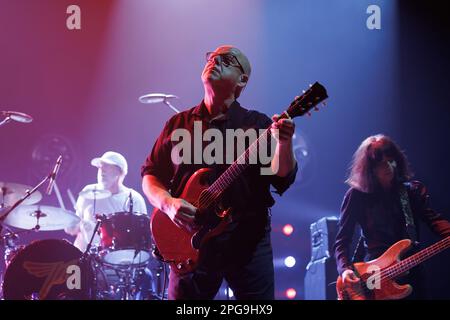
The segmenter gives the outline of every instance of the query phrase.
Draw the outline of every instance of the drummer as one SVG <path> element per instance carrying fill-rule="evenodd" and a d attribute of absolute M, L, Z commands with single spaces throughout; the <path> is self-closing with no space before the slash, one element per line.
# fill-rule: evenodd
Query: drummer
<path fill-rule="evenodd" d="M 121 212 L 128 212 L 130 209 L 130 193 L 132 200 L 133 213 L 147 214 L 147 210 L 144 199 L 139 193 L 123 184 L 124 179 L 128 171 L 128 167 L 127 162 L 124 156 L 114 151 L 108 151 L 98 158 L 94 158 L 91 162 L 92 165 L 98 168 L 97 179 L 97 183 L 85 186 L 78 197 L 75 208 L 77 215 L 81 218 L 80 223 L 65 228 L 65 232 L 76 237 L 74 244 L 79 249 L 84 252 L 92 236 L 96 223 L 95 214 L 106 215 Z M 94 246 L 98 246 L 100 242 L 100 237 L 96 235 L 92 244 Z"/>

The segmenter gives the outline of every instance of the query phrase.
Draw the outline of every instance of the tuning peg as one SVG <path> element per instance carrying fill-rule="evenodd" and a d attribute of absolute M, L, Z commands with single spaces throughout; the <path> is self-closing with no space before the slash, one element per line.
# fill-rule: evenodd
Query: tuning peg
<path fill-rule="evenodd" d="M 316 105 L 314 108 L 315 111 L 319 111 L 319 109 Z"/>
<path fill-rule="evenodd" d="M 305 93 L 307 92 L 304 90 L 302 90 L 303 95 Z"/>
<path fill-rule="evenodd" d="M 324 108 L 327 104 L 325 101 L 321 103 L 323 107 L 324 105 Z"/>
<path fill-rule="evenodd" d="M 309 87 L 312 87 L 312 84 L 309 84 Z"/>
<path fill-rule="evenodd" d="M 306 113 L 308 114 L 306 115 L 311 116 L 311 113 L 309 112 Z"/>

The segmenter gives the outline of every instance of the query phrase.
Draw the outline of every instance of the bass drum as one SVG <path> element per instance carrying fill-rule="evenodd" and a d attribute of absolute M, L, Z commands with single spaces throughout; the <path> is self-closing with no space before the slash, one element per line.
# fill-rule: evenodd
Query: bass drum
<path fill-rule="evenodd" d="M 7 268 L 5 273 L 3 285 L 3 296 L 5 300 L 82 300 L 91 299 L 92 295 L 91 285 L 93 276 L 93 272 L 89 266 L 89 262 L 81 263 L 82 252 L 71 244 L 66 240 L 45 239 L 34 242 L 18 251 Z"/>

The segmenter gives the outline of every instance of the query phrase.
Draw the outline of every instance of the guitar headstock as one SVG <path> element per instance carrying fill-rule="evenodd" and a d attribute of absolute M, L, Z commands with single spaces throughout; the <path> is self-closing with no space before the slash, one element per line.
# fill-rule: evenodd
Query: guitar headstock
<path fill-rule="evenodd" d="M 327 92 L 324 86 L 317 82 L 315 82 L 308 90 L 304 91 L 304 93 L 293 101 L 292 101 L 290 105 L 286 111 L 291 118 L 293 118 L 307 114 L 309 114 L 309 111 L 313 108 L 317 110 L 317 105 L 323 101 L 328 98 Z"/>

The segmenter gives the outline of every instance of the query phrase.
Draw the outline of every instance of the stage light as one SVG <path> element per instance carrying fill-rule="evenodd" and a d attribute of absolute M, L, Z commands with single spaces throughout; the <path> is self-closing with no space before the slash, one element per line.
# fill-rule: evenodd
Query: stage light
<path fill-rule="evenodd" d="M 228 287 L 224 289 L 224 292 L 225 296 L 228 296 L 228 298 L 233 298 L 234 296 L 234 294 L 231 288 Z"/>
<path fill-rule="evenodd" d="M 286 267 L 291 268 L 296 265 L 296 259 L 294 257 L 290 256 L 289 256 L 285 258 L 284 263 Z"/>
<path fill-rule="evenodd" d="M 293 232 L 294 231 L 294 227 L 290 224 L 285 224 L 282 230 L 282 231 L 286 236 L 290 236 Z"/>
<path fill-rule="evenodd" d="M 297 293 L 295 289 L 294 288 L 290 288 L 285 291 L 286 298 L 287 297 L 289 299 L 294 299 L 296 297 Z"/>

